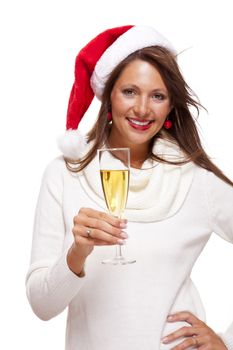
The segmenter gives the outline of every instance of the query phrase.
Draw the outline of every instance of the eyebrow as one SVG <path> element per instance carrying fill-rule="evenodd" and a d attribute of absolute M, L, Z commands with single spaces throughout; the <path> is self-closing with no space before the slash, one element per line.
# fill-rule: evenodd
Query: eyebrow
<path fill-rule="evenodd" d="M 137 85 L 133 84 L 126 84 L 128 85 L 124 85 L 122 86 L 123 90 L 125 88 L 132 88 L 140 90 L 140 89 Z M 162 92 L 166 94 L 168 94 L 168 91 L 163 89 L 164 88 L 156 88 L 151 90 L 153 91 L 151 92 Z"/>

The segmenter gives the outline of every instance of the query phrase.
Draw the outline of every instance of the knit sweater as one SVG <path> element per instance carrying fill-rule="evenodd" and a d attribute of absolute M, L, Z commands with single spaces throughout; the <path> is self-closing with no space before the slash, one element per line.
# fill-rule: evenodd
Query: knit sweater
<path fill-rule="evenodd" d="M 102 211 L 106 210 L 100 182 L 96 157 L 82 173 L 73 174 L 67 170 L 63 157 L 58 157 L 47 166 L 42 181 L 35 217 L 31 262 L 26 281 L 28 299 L 35 314 L 43 320 L 50 320 L 68 307 L 66 338 L 66 350 L 165 350 L 169 349 L 182 341 L 182 338 L 166 345 L 161 343 L 161 338 L 189 323 L 183 322 L 170 323 L 165 320 L 168 314 L 180 311 L 188 310 L 205 322 L 205 311 L 198 292 L 190 276 L 194 264 L 213 232 L 233 244 L 233 188 L 208 171 L 195 165 L 191 162 L 183 166 L 176 166 L 159 163 L 149 167 L 150 161 L 146 162 L 147 170 L 131 169 L 130 189 L 126 213 L 129 238 L 123 252 L 127 257 L 136 259 L 136 263 L 122 266 L 104 265 L 100 263 L 103 258 L 113 257 L 115 250 L 113 246 L 96 246 L 85 262 L 85 276 L 81 278 L 77 276 L 69 269 L 66 259 L 67 252 L 73 241 L 72 229 L 73 219 L 81 207 L 88 207 Z M 233 350 L 233 322 L 225 332 L 220 334 L 228 349 Z"/>

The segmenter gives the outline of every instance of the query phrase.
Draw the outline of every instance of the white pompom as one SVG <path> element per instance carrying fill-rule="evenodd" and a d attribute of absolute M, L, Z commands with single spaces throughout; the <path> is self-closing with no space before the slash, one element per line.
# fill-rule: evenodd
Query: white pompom
<path fill-rule="evenodd" d="M 65 132 L 66 133 L 58 137 L 57 142 L 59 148 L 64 156 L 67 158 L 75 160 L 80 159 L 84 153 L 87 144 L 85 136 L 78 131 L 79 130 L 74 130 L 70 129 Z"/>

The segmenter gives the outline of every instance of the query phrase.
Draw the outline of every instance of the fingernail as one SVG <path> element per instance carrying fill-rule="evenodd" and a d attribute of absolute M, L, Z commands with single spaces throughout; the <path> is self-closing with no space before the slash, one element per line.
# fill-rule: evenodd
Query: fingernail
<path fill-rule="evenodd" d="M 122 231 L 120 235 L 122 238 L 129 238 L 128 234 L 126 232 Z"/>
<path fill-rule="evenodd" d="M 163 339 L 162 337 L 162 342 L 165 343 L 167 343 L 169 339 L 168 337 L 164 337 Z"/>
<path fill-rule="evenodd" d="M 167 318 L 167 320 L 173 320 L 174 318 L 174 316 L 173 315 L 169 315 Z"/>
<path fill-rule="evenodd" d="M 121 222 L 120 224 L 120 228 L 124 228 L 122 229 L 127 228 L 127 223 Z"/>
<path fill-rule="evenodd" d="M 118 239 L 117 242 L 118 244 L 123 245 L 126 243 L 125 240 Z"/>

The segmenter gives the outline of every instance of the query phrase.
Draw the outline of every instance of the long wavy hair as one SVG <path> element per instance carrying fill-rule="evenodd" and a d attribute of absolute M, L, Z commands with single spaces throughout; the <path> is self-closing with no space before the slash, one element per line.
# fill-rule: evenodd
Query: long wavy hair
<path fill-rule="evenodd" d="M 102 148 L 106 144 L 108 144 L 108 139 L 111 129 L 111 125 L 107 119 L 107 114 L 111 109 L 111 93 L 115 83 L 126 66 L 131 62 L 138 59 L 149 63 L 158 70 L 167 88 L 170 98 L 170 102 L 173 107 L 168 117 L 174 125 L 170 129 L 166 130 L 163 128 L 152 138 L 148 152 L 148 157 L 158 161 L 173 164 L 183 164 L 191 161 L 199 166 L 212 172 L 221 179 L 227 183 L 233 186 L 233 182 L 212 162 L 204 150 L 201 143 L 196 124 L 197 119 L 199 115 L 200 108 L 204 108 L 199 102 L 197 97 L 185 81 L 177 64 L 176 57 L 168 49 L 158 46 L 151 46 L 136 51 L 128 56 L 116 66 L 109 76 L 104 89 L 102 99 L 101 105 L 96 123 L 87 135 L 87 143 L 93 141 L 93 145 L 87 154 L 81 159 L 77 160 L 65 159 L 67 168 L 73 172 L 78 172 L 84 169 L 92 160 L 95 156 L 98 148 Z M 152 150 L 154 143 L 158 138 L 167 139 L 177 144 L 187 157 L 181 161 L 173 161 L 162 158 L 158 155 L 154 154 Z M 191 109 L 196 110 L 196 117 L 192 116 Z"/>

